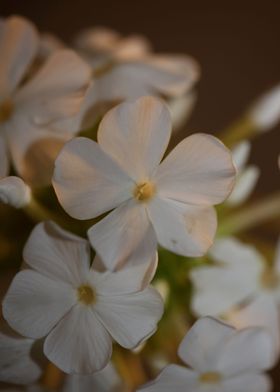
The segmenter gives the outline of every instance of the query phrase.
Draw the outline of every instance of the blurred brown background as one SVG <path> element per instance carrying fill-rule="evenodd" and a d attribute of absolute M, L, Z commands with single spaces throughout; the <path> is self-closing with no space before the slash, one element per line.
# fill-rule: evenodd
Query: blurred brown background
<path fill-rule="evenodd" d="M 0 16 L 6 16 L 12 14 L 24 15 L 34 21 L 40 30 L 53 32 L 69 44 L 76 33 L 82 28 L 94 25 L 111 27 L 125 34 L 142 33 L 152 41 L 156 51 L 167 52 L 182 52 L 192 54 L 202 66 L 202 78 L 198 86 L 199 94 L 196 108 L 186 128 L 189 131 L 218 132 L 235 120 L 257 96 L 280 81 L 280 1 L 246 0 L 241 3 L 228 1 L 214 1 L 144 0 L 140 1 L 126 0 L 105 0 L 101 1 L 85 0 L 0 0 Z M 280 151 L 280 123 L 274 130 L 255 139 L 251 161 L 261 166 L 262 174 L 256 190 L 260 194 L 279 189 L 280 175 L 277 165 L 277 158 Z M 275 391 L 280 391 L 280 386 L 275 385 Z"/>

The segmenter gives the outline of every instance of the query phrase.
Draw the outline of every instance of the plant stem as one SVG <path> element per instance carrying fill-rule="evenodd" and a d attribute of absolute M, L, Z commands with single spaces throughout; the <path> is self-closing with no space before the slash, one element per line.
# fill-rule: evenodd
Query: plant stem
<path fill-rule="evenodd" d="M 53 390 L 59 390 L 63 381 L 64 377 L 64 373 L 53 364 L 49 362 L 46 369 L 41 381 L 41 384 L 47 388 Z"/>
<path fill-rule="evenodd" d="M 242 118 L 234 123 L 228 128 L 224 131 L 218 135 L 223 142 L 229 147 L 231 147 L 237 143 L 245 139 L 249 139 L 256 135 L 257 131 L 255 124 L 251 121 L 249 117 L 245 116 L 242 117 Z"/>

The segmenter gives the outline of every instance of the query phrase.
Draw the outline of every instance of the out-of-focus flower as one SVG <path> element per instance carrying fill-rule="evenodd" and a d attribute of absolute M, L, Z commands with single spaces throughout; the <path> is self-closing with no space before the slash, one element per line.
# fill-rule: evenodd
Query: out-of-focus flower
<path fill-rule="evenodd" d="M 280 85 L 277 85 L 265 94 L 259 98 L 251 108 L 247 114 L 249 118 L 253 122 L 260 132 L 264 132 L 274 127 L 280 120 Z"/>
<path fill-rule="evenodd" d="M 19 272 L 14 279 L 3 302 L 3 316 L 15 330 L 23 335 L 36 339 L 46 336 L 44 343 L 44 352 L 48 359 L 67 373 L 91 373 L 103 369 L 108 363 L 111 356 L 113 339 L 126 348 L 134 348 L 153 334 L 163 311 L 163 304 L 160 296 L 153 288 L 148 286 L 145 263 L 134 267 L 124 269 L 118 272 L 99 272 L 90 267 L 90 250 L 88 242 L 65 231 L 51 223 L 42 223 L 35 227 L 24 249 L 24 259 L 30 268 Z M 152 261 L 147 259 L 148 264 Z"/>
<path fill-rule="evenodd" d="M 47 33 L 42 33 L 40 36 L 39 46 L 38 50 L 37 57 L 41 61 L 45 60 L 52 54 L 56 51 L 58 50 L 65 49 L 65 45 L 59 38 L 54 35 L 50 33 L 46 32 Z"/>
<path fill-rule="evenodd" d="M 175 365 L 170 365 L 165 368 L 156 379 L 138 390 L 149 392 L 182 392 L 186 391 L 199 392 L 267 392 L 271 390 L 271 384 L 269 379 L 263 372 L 272 366 L 272 350 L 271 341 L 268 334 L 262 328 L 250 328 L 239 331 L 217 320 L 207 317 L 197 321 L 185 337 L 179 347 L 178 353 L 181 360 L 191 368 Z"/>
<path fill-rule="evenodd" d="M 0 136 L 3 149 L 1 158 L 7 167 L 9 153 L 17 171 L 23 179 L 30 183 L 38 185 L 49 184 L 52 173 L 54 160 L 59 150 L 65 141 L 72 137 L 73 133 L 78 131 L 75 123 L 71 126 L 70 118 L 78 113 L 90 80 L 91 71 L 89 66 L 72 51 L 66 50 L 58 51 L 52 55 L 40 70 L 32 78 L 22 85 L 23 79 L 36 55 L 38 48 L 38 35 L 32 24 L 23 18 L 17 17 L 11 17 L 1 22 L 0 43 L 1 62 L 0 67 Z"/>
<path fill-rule="evenodd" d="M 84 128 L 91 126 L 98 117 L 104 114 L 107 109 L 124 100 L 134 99 L 144 95 L 155 95 L 165 97 L 168 103 L 170 101 L 175 123 L 179 125 L 190 114 L 194 101 L 191 90 L 199 78 L 200 70 L 194 59 L 186 55 L 172 55 L 152 54 L 149 42 L 144 37 L 136 35 L 124 38 L 115 32 L 104 28 L 85 30 L 77 39 L 77 45 L 93 69 L 94 83 L 89 90 L 85 101 L 79 116 L 80 126 Z M 174 110 L 175 103 L 178 107 Z"/>
<path fill-rule="evenodd" d="M 44 361 L 40 349 L 41 343 L 32 339 L 26 338 L 19 335 L 13 331 L 3 322 L 1 322 L 0 329 L 0 381 L 8 383 L 19 384 L 30 384 L 38 380 L 42 374 L 42 368 Z"/>
<path fill-rule="evenodd" d="M 66 144 L 56 160 L 53 184 L 60 203 L 70 215 L 78 219 L 94 218 L 107 211 L 114 210 L 88 231 L 90 241 L 109 269 L 114 269 L 119 260 L 128 257 L 145 238 L 154 238 L 164 247 L 176 253 L 187 256 L 202 256 L 212 244 L 217 225 L 215 209 L 211 206 L 220 203 L 230 194 L 234 182 L 235 171 L 229 150 L 215 137 L 204 134 L 195 134 L 185 139 L 161 162 L 169 141 L 171 132 L 171 121 L 169 111 L 161 101 L 152 97 L 143 97 L 133 103 L 123 103 L 106 114 L 101 123 L 98 132 L 98 144 L 86 138 L 76 138 Z"/>
<path fill-rule="evenodd" d="M 234 189 L 227 200 L 226 203 L 232 206 L 236 206 L 244 202 L 248 199 L 252 192 L 254 188 L 259 177 L 260 173 L 259 169 L 255 165 L 251 165 L 247 166 L 248 161 L 251 148 L 251 145 L 249 141 L 246 140 L 241 142 L 234 148 L 232 152 L 233 156 L 233 160 L 237 169 L 237 177 Z"/>
<path fill-rule="evenodd" d="M 31 200 L 31 191 L 29 186 L 25 184 L 21 178 L 14 176 L 9 176 L 4 178 L 0 179 L 0 203 L 8 204 L 16 208 L 21 208 L 29 204 Z"/>

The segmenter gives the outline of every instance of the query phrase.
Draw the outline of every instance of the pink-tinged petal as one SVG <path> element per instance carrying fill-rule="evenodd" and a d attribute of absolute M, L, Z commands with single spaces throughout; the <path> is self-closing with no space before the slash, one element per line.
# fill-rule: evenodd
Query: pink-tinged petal
<path fill-rule="evenodd" d="M 102 149 L 108 153 L 136 182 L 141 181 L 151 177 L 162 158 L 169 142 L 171 131 L 171 121 L 170 114 L 166 106 L 158 99 L 151 97 L 143 97 L 132 103 L 124 103 L 109 111 L 104 117 L 100 124 L 98 132 L 98 140 Z"/>
<path fill-rule="evenodd" d="M 1 135 L 0 137 L 0 178 L 6 177 L 8 175 L 9 169 L 9 158 L 5 140 Z"/>
<path fill-rule="evenodd" d="M 9 327 L 2 323 L 0 331 L 0 379 L 2 382 L 18 384 L 29 384 L 38 380 L 42 374 L 43 371 L 41 366 L 43 363 L 42 358 L 34 355 L 36 343 L 33 339 L 24 338 L 12 331 Z"/>
<path fill-rule="evenodd" d="M 193 392 L 199 392 L 198 374 L 191 370 L 181 366 L 175 365 L 169 365 L 162 371 L 156 379 L 141 387 L 136 391 L 139 392 L 184 392 L 188 391 Z"/>
<path fill-rule="evenodd" d="M 155 331 L 157 327 L 157 324 L 163 313 L 163 303 L 161 297 L 155 289 L 151 288 L 148 288 L 143 291 L 136 293 L 130 293 L 126 295 L 99 295 L 97 302 L 94 306 L 94 309 L 97 314 L 99 319 L 103 324 L 114 339 L 123 347 L 132 349 L 136 347 L 142 342 L 149 338 Z"/>
<path fill-rule="evenodd" d="M 209 248 L 212 244 L 216 232 L 217 222 L 216 213 L 213 207 L 201 207 L 193 205 L 189 205 L 171 200 L 158 198 L 154 198 L 148 205 L 149 216 L 155 230 L 159 244 L 163 247 L 173 252 L 184 256 L 197 257 L 201 256 L 206 253 Z"/>
<path fill-rule="evenodd" d="M 269 377 L 264 374 L 251 373 L 249 374 L 241 374 L 235 377 L 229 378 L 223 381 L 221 392 L 245 392 L 243 391 L 250 392 L 270 392 L 272 389 L 272 383 Z"/>
<path fill-rule="evenodd" d="M 90 219 L 116 207 L 132 196 L 133 186 L 133 182 L 111 158 L 92 140 L 80 137 L 72 140 L 65 145 L 59 155 L 55 163 L 55 169 L 53 179 L 53 183 L 58 199 L 68 214 L 78 219 Z"/>
<path fill-rule="evenodd" d="M 178 354 L 184 362 L 195 370 L 201 373 L 205 372 L 216 371 L 217 361 L 226 341 L 234 334 L 235 330 L 234 328 L 220 321 L 210 317 L 206 317 L 200 319 L 194 324 L 181 343 L 178 350 Z"/>
<path fill-rule="evenodd" d="M 21 208 L 25 206 L 30 203 L 31 197 L 31 191 L 29 187 L 23 182 L 21 178 L 13 176 L 11 176 L 4 178 L 0 179 L 0 202 L 11 205 L 16 208 Z"/>
<path fill-rule="evenodd" d="M 183 202 L 199 205 L 207 205 L 218 204 L 225 200 L 229 195 L 233 187 L 235 178 L 235 170 L 230 151 L 216 138 L 210 135 L 204 134 L 195 134 L 186 138 L 175 147 L 174 149 L 160 165 L 156 175 L 156 181 L 161 196 Z"/>
<path fill-rule="evenodd" d="M 12 328 L 22 335 L 36 339 L 45 336 L 70 309 L 75 304 L 76 300 L 75 290 L 70 286 L 62 282 L 54 281 L 42 275 L 35 271 L 30 270 L 26 270 L 18 273 L 14 279 L 3 301 L 3 316 Z"/>
<path fill-rule="evenodd" d="M 45 276 L 55 281 L 65 283 L 75 287 L 82 283 L 89 273 L 90 263 L 90 247 L 87 241 L 62 229 L 52 221 L 39 223 L 33 230 L 25 246 L 23 254 L 24 259 L 27 264 Z"/>
<path fill-rule="evenodd" d="M 145 239 L 154 243 L 155 232 L 150 227 L 151 225 L 148 218 L 145 206 L 131 199 L 130 201 L 122 203 L 122 204 L 98 223 L 93 226 L 89 229 L 88 234 L 89 240 L 106 267 L 111 270 L 114 270 L 128 262 L 129 258 L 133 257 L 133 252 L 139 248 Z M 151 239 L 146 238 L 149 231 Z"/>
<path fill-rule="evenodd" d="M 38 46 L 38 41 L 39 41 L 37 32 L 33 24 L 26 19 L 18 16 L 11 16 L 2 22 L 0 32 L 0 51 L 1 55 L 0 72 L 0 101 L 3 99 L 8 98 L 18 85 L 35 57 Z"/>
<path fill-rule="evenodd" d="M 45 340 L 44 348 L 44 352 L 48 359 L 65 372 L 71 374 L 75 373 L 84 374 L 96 372 L 104 368 L 108 363 L 110 359 L 112 351 L 112 341 L 110 336 L 91 308 L 83 306 L 77 305 L 59 322 Z"/>
<path fill-rule="evenodd" d="M 27 111 L 29 116 L 35 125 L 39 127 L 49 125 L 57 121 L 73 116 L 78 113 L 91 79 L 91 68 L 73 51 L 65 49 L 57 51 L 51 55 L 45 64 L 39 71 L 16 95 L 16 104 L 22 106 L 22 111 Z"/>
<path fill-rule="evenodd" d="M 271 337 L 265 329 L 258 327 L 252 327 L 250 328 L 246 328 L 235 332 L 232 336 L 227 339 L 222 348 L 218 360 L 217 367 L 217 371 L 228 377 L 236 376 L 241 373 L 259 372 L 271 368 L 273 363 L 273 349 Z"/>

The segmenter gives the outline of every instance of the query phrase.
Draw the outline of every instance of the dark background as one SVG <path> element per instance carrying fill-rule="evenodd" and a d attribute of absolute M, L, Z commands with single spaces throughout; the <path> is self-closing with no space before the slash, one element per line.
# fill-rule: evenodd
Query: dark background
<path fill-rule="evenodd" d="M 147 36 L 153 44 L 156 51 L 167 52 L 181 52 L 190 54 L 198 60 L 202 69 L 202 77 L 198 87 L 199 94 L 197 105 L 189 123 L 187 124 L 186 131 L 219 132 L 240 116 L 250 103 L 259 95 L 280 81 L 280 1 L 234 1 L 187 1 L 170 0 L 166 1 L 150 0 L 134 1 L 130 0 L 59 0 L 0 0 L 0 16 L 6 16 L 12 14 L 24 15 L 34 21 L 40 30 L 53 32 L 69 44 L 75 34 L 82 28 L 101 25 L 113 28 L 124 34 L 141 33 Z M 257 138 L 254 142 L 251 161 L 259 165 L 263 173 L 256 189 L 259 195 L 279 189 L 280 175 L 277 165 L 277 158 L 280 151 L 280 124 L 274 130 Z M 275 371 L 276 378 L 280 379 L 279 371 Z M 280 391 L 280 387 L 276 385 L 274 391 Z"/>

